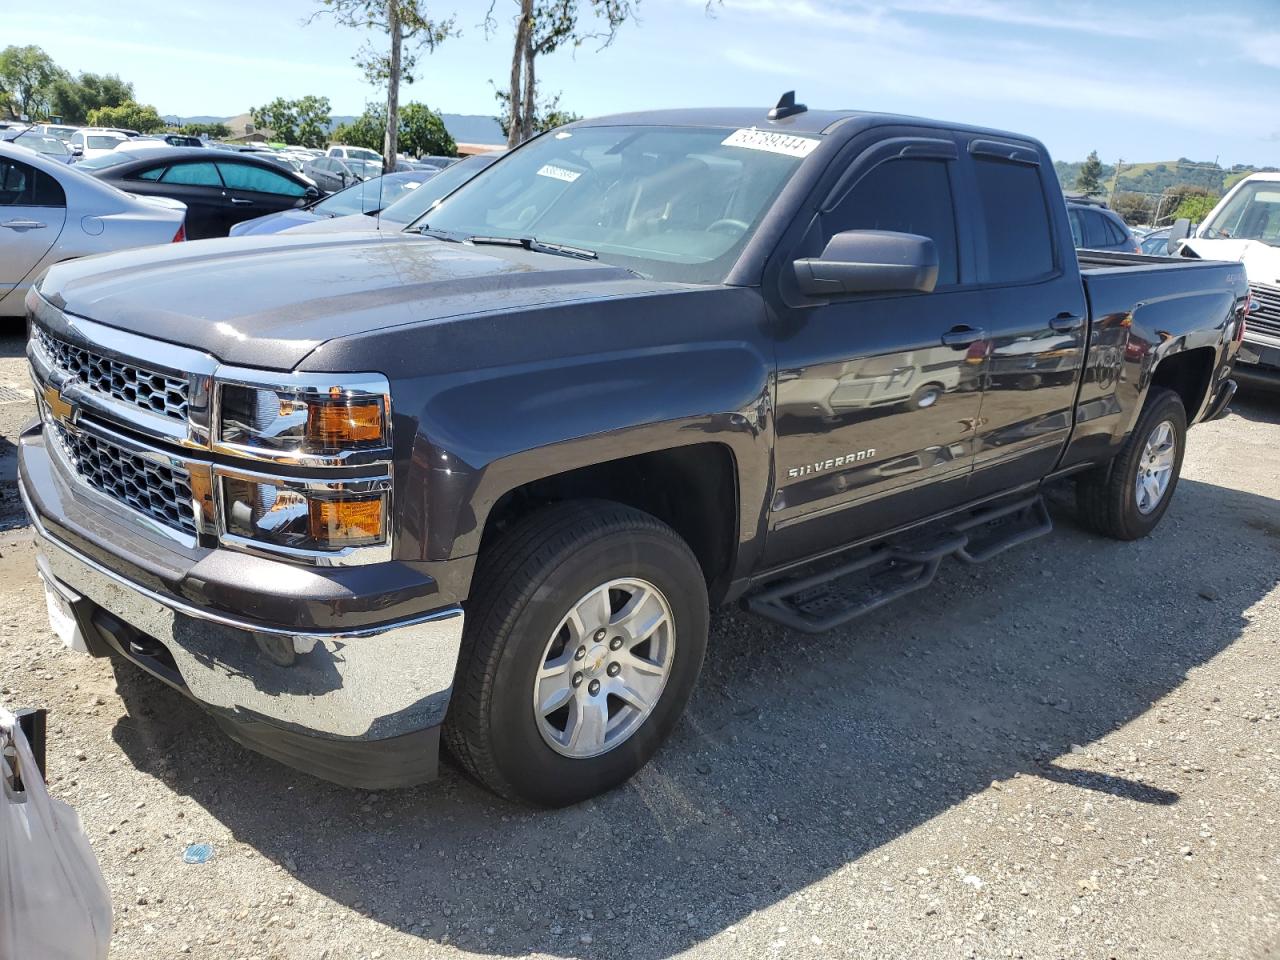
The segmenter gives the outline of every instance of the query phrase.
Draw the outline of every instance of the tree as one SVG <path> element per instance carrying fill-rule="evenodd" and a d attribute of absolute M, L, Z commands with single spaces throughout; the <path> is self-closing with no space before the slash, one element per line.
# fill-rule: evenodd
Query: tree
<path fill-rule="evenodd" d="M 1217 203 L 1219 198 L 1206 194 L 1193 194 L 1185 197 L 1174 210 L 1172 215 L 1174 220 L 1185 218 L 1194 223 L 1199 223 L 1208 215 Z"/>
<path fill-rule="evenodd" d="M 581 119 L 580 115 L 561 109 L 559 105 L 561 93 L 545 100 L 539 98 L 535 89 L 535 107 L 532 131 L 535 135 Z M 511 112 L 509 107 L 510 95 L 507 91 L 495 89 L 495 97 L 500 105 L 500 114 L 494 118 L 510 143 L 510 132 Z"/>
<path fill-rule="evenodd" d="M 297 143 L 297 117 L 292 102 L 279 97 L 262 107 L 252 107 L 249 112 L 255 126 L 259 131 L 266 130 L 272 131 L 277 139 L 289 144 Z"/>
<path fill-rule="evenodd" d="M 1129 191 L 1122 191 L 1117 193 L 1112 197 L 1111 206 L 1126 222 L 1132 225 L 1147 223 L 1151 217 L 1153 204 L 1150 198 L 1143 194 Z"/>
<path fill-rule="evenodd" d="M 287 144 L 298 144 L 309 147 L 323 147 L 327 141 L 331 110 L 330 103 L 327 97 L 308 96 L 295 100 L 287 100 L 279 97 L 262 107 L 251 108 L 250 114 L 257 128 L 271 130 L 277 139 Z"/>
<path fill-rule="evenodd" d="M 163 128 L 165 123 L 154 106 L 129 101 L 115 107 L 103 107 L 92 110 L 88 117 L 88 125 L 97 127 L 120 128 L 146 133 L 154 132 Z"/>
<path fill-rule="evenodd" d="M 0 99 L 15 116 L 27 116 L 33 118 L 48 111 L 50 89 L 55 81 L 66 75 L 43 49 L 35 45 L 21 46 L 10 45 L 0 52 Z"/>
<path fill-rule="evenodd" d="M 424 49 L 429 53 L 448 38 L 457 34 L 454 17 L 433 21 L 427 14 L 427 0 L 319 0 L 322 9 L 313 14 L 307 22 L 324 15 L 331 15 L 341 25 L 386 33 L 388 41 L 387 53 L 366 42 L 354 59 L 374 85 L 387 84 L 385 130 L 382 147 L 385 170 L 394 170 L 399 147 L 399 89 L 401 82 L 411 83 L 417 59 L 417 50 Z"/>
<path fill-rule="evenodd" d="M 400 111 L 397 139 L 409 154 L 454 156 L 456 152 L 456 144 L 446 128 L 440 115 L 422 103 L 408 103 Z M 332 134 L 332 141 L 377 150 L 384 145 L 386 125 L 386 110 L 379 104 L 369 104 L 363 114 L 350 123 L 337 127 Z M 395 170 L 393 166 L 384 168 L 389 172 Z"/>
<path fill-rule="evenodd" d="M 1087 196 L 1095 195 L 1101 192 L 1102 165 L 1096 150 L 1090 152 L 1080 170 L 1075 183 L 1076 189 Z"/>
<path fill-rule="evenodd" d="M 538 114 L 536 68 L 536 58 L 551 53 L 566 43 L 578 46 L 589 40 L 598 40 L 602 49 L 611 44 L 623 23 L 634 17 L 638 0 L 588 0 L 596 29 L 580 30 L 579 0 L 520 0 L 520 10 L 517 18 L 509 87 L 505 96 L 498 98 L 507 106 L 507 119 L 504 125 L 508 138 L 508 146 L 512 148 L 535 133 Z M 486 29 L 492 29 L 495 24 L 492 5 L 486 19 Z"/>
<path fill-rule="evenodd" d="M 212 139 L 222 139 L 231 136 L 231 130 L 227 125 L 219 122 L 211 123 L 191 123 L 185 124 L 178 128 L 179 133 L 191 136 L 199 136 L 206 135 Z"/>
<path fill-rule="evenodd" d="M 65 76 L 53 82 L 49 92 L 49 115 L 58 117 L 65 124 L 86 124 L 90 111 L 103 107 L 115 107 L 134 99 L 133 85 L 114 74 L 81 73 L 78 78 Z"/>

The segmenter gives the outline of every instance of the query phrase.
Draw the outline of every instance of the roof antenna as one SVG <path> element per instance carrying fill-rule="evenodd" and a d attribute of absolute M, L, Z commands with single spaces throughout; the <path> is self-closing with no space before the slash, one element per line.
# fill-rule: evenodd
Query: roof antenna
<path fill-rule="evenodd" d="M 776 106 L 768 112 L 768 119 L 774 121 L 802 113 L 807 111 L 807 106 L 803 104 L 797 104 L 795 100 L 795 90 L 783 94 Z"/>

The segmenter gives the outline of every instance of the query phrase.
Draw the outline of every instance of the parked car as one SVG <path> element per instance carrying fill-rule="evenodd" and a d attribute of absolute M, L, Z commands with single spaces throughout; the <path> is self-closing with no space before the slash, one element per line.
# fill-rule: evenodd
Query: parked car
<path fill-rule="evenodd" d="M 1240 353 L 1238 369 L 1244 382 L 1257 386 L 1280 387 L 1280 172 L 1252 174 L 1234 185 L 1197 228 L 1182 219 L 1170 231 L 1171 254 L 1238 262 L 1246 269 L 1252 295 L 1251 308 Z"/>
<path fill-rule="evenodd" d="M 187 205 L 187 235 L 190 240 L 226 236 L 231 226 L 244 220 L 304 205 L 321 197 L 320 191 L 297 174 L 281 168 L 253 154 L 217 152 L 202 148 L 175 148 L 137 152 L 124 147 L 108 155 L 78 164 L 99 178 L 129 192 L 147 196 L 168 196 Z"/>
<path fill-rule="evenodd" d="M 1140 238 L 1139 242 L 1142 253 L 1146 255 L 1163 256 L 1167 255 L 1170 228 L 1165 228 L 1152 230 Z"/>
<path fill-rule="evenodd" d="M 401 230 L 422 218 L 431 207 L 495 162 L 505 151 L 467 157 L 431 176 L 420 186 L 382 209 L 375 218 L 361 213 L 288 226 L 287 233 L 331 233 L 357 231 Z"/>
<path fill-rule="evenodd" d="M 1052 529 L 1041 487 L 1074 475 L 1083 520 L 1101 534 L 1129 541 L 1153 531 L 1173 499 L 1190 425 L 1220 415 L 1235 390 L 1229 374 L 1248 293 L 1241 265 L 1072 251 L 1069 216 L 1044 146 L 1027 136 L 913 118 L 803 109 L 788 95 L 772 110 L 678 110 L 581 121 L 526 143 L 434 208 L 417 235 L 238 238 L 54 266 L 29 301 L 41 421 L 20 437 L 18 474 L 58 635 L 97 654 L 114 652 L 205 706 L 244 745 L 342 783 L 385 788 L 433 777 L 441 736 L 469 775 L 508 797 L 549 806 L 579 801 L 620 783 L 645 764 L 673 730 L 699 676 L 712 605 L 736 602 L 797 630 L 821 631 L 930 584 L 944 556 L 976 563 Z M 1045 351 L 1069 351 L 1075 376 L 1010 390 L 958 373 L 931 402 L 854 410 L 840 418 L 772 416 L 818 367 L 938 349 L 912 366 L 969 365 L 971 347 L 1041 340 Z M 92 365 L 102 355 L 144 387 L 123 396 Z M 1082 589 L 1067 570 L 1052 589 Z"/>
<path fill-rule="evenodd" d="M 1140 245 L 1121 216 L 1110 209 L 1096 204 L 1068 201 L 1067 206 L 1073 242 L 1077 249 L 1112 250 L 1133 253 L 1141 252 Z"/>
<path fill-rule="evenodd" d="M 368 217 L 381 211 L 385 206 L 398 200 L 430 180 L 433 174 L 425 172 L 391 174 L 363 181 L 302 208 L 290 209 L 241 222 L 230 229 L 230 236 L 245 236 L 275 233 L 303 224 L 350 216 Z"/>
<path fill-rule="evenodd" d="M 88 160 L 107 154 L 123 143 L 128 142 L 129 138 L 119 131 L 100 128 L 80 128 L 73 133 L 69 142 L 73 154 L 78 161 Z"/>
<path fill-rule="evenodd" d="M 70 164 L 74 159 L 69 145 L 56 137 L 40 133 L 33 128 L 28 130 L 10 130 L 0 131 L 0 140 L 41 154 L 62 163 Z"/>
<path fill-rule="evenodd" d="M 457 162 L 459 158 L 453 157 L 428 155 L 409 161 L 421 167 L 432 167 L 438 170 L 442 170 Z"/>
<path fill-rule="evenodd" d="M 55 137 L 65 142 L 69 142 L 71 137 L 79 128 L 74 126 L 50 124 L 38 124 L 33 128 L 43 134 Z"/>
<path fill-rule="evenodd" d="M 381 164 L 383 159 L 377 151 L 367 148 L 345 145 L 331 145 L 324 155 L 333 158 L 347 160 L 359 160 Z"/>
<path fill-rule="evenodd" d="M 132 138 L 132 146 L 147 141 L 158 141 L 170 146 L 179 147 L 206 147 L 205 143 L 200 137 L 170 133 L 142 135 L 136 138 Z"/>
<path fill-rule="evenodd" d="M 321 189 L 331 192 L 342 190 L 353 184 L 382 175 L 382 163 L 358 159 L 342 159 L 331 157 L 319 157 L 304 164 L 303 172 L 315 182 Z"/>
<path fill-rule="evenodd" d="M 183 240 L 184 205 L 166 200 L 154 201 L 128 195 L 57 159 L 0 142 L 0 318 L 22 316 L 26 292 L 48 265 L 86 255 Z"/>

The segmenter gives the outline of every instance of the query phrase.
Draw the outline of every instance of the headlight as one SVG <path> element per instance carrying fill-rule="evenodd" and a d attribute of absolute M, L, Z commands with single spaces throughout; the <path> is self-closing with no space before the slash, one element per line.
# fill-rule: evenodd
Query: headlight
<path fill-rule="evenodd" d="M 231 546 L 266 549 L 324 562 L 326 557 L 340 563 L 359 548 L 364 563 L 373 559 L 368 549 L 388 545 L 388 506 L 390 479 L 385 477 L 354 480 L 299 480 L 244 473 L 216 467 L 222 540 Z"/>
<path fill-rule="evenodd" d="M 390 441 L 389 398 L 386 380 L 373 376 L 353 378 L 311 374 L 289 377 L 289 384 L 266 384 L 233 377 L 236 372 L 220 368 L 215 394 L 217 408 L 215 448 L 236 455 L 249 455 L 259 459 L 306 464 L 354 464 L 389 460 Z"/>

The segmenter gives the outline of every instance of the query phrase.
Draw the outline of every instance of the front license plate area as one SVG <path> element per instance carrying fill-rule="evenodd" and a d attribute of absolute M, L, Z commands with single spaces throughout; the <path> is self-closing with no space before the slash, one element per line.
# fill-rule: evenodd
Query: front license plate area
<path fill-rule="evenodd" d="M 66 647 L 74 651 L 87 654 L 89 650 L 69 601 L 55 588 L 46 583 L 45 588 L 46 607 L 51 631 L 59 638 Z"/>

